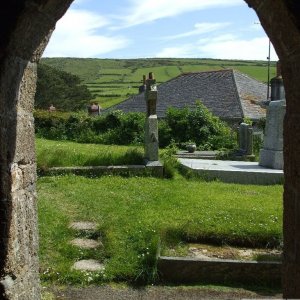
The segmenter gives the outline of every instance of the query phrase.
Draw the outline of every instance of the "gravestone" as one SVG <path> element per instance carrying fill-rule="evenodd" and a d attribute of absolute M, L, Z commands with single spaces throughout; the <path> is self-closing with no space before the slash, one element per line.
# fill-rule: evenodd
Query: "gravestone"
<path fill-rule="evenodd" d="M 159 157 L 158 150 L 159 150 L 158 137 L 158 122 L 156 113 L 157 95 L 157 88 L 153 73 L 149 73 L 149 77 L 146 81 L 145 101 L 146 101 L 147 112 L 145 126 L 145 157 L 146 161 L 158 161 Z"/>
<path fill-rule="evenodd" d="M 285 100 L 279 100 L 275 101 L 271 101 L 267 109 L 266 125 L 265 129 L 263 149 L 260 150 L 260 158 L 259 165 L 265 167 L 276 169 L 283 169 L 283 122 L 286 109 L 286 104 Z"/>
<path fill-rule="evenodd" d="M 264 139 L 263 149 L 260 150 L 260 158 L 259 165 L 265 167 L 283 170 L 283 125 L 286 108 L 285 93 L 281 72 L 280 61 L 277 64 L 277 76 L 271 79 L 271 100 L 267 109 L 266 124 L 265 130 Z"/>
<path fill-rule="evenodd" d="M 245 123 L 241 123 L 239 127 L 239 151 L 242 155 L 251 156 L 253 155 L 253 129 L 250 125 Z"/>

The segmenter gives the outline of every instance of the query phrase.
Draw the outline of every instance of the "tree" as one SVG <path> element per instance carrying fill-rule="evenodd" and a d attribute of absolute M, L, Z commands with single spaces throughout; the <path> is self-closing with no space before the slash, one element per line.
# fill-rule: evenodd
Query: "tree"
<path fill-rule="evenodd" d="M 86 85 L 81 85 L 81 79 L 77 76 L 54 68 L 44 64 L 38 64 L 38 71 L 37 88 L 35 98 L 35 108 L 46 109 L 52 104 L 59 110 L 70 111 L 78 110 L 85 107 L 89 100 L 93 99 L 93 96 L 88 89 Z"/>

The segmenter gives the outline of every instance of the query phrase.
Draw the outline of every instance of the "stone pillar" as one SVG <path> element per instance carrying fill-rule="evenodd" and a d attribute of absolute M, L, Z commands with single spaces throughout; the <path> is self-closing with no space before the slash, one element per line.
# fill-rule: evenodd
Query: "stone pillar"
<path fill-rule="evenodd" d="M 154 77 L 153 73 L 149 73 L 149 77 L 146 81 L 145 102 L 146 100 L 147 113 L 145 125 L 145 159 L 147 162 L 152 161 L 158 161 L 159 157 L 158 128 L 158 122 L 156 113 L 157 93 L 156 81 Z"/>

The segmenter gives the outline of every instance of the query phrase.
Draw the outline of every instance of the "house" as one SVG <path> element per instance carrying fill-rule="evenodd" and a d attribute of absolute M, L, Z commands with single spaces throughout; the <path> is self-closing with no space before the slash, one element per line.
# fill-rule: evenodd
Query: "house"
<path fill-rule="evenodd" d="M 260 82 L 246 75 L 235 70 L 227 69 L 222 70 L 187 73 L 182 74 L 177 77 L 159 85 L 158 86 L 158 91 L 157 112 L 158 118 L 164 118 L 168 107 L 183 108 L 187 106 L 192 108 L 196 106 L 196 101 L 200 100 L 214 115 L 231 124 L 236 124 L 241 122 L 245 118 L 249 118 L 254 122 L 266 116 L 266 109 L 260 105 L 267 100 L 267 85 Z M 144 93 L 142 92 L 110 108 L 109 111 L 114 110 L 121 110 L 125 112 L 146 112 L 146 106 L 144 98 Z"/>

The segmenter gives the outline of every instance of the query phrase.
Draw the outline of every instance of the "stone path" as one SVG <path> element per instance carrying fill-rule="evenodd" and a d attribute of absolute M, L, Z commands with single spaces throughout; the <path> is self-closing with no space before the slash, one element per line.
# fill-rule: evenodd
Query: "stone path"
<path fill-rule="evenodd" d="M 96 260 L 92 259 L 88 259 L 84 260 L 76 261 L 72 267 L 72 269 L 84 271 L 100 271 L 105 269 L 105 265 L 100 262 Z M 102 242 L 94 239 L 86 238 L 76 238 L 69 242 L 74 246 L 79 247 L 85 249 L 95 249 L 99 247 L 103 247 L 103 246 Z M 79 232 L 85 233 L 89 233 L 97 230 L 97 224 L 93 222 L 82 221 L 80 222 L 72 222 L 69 227 Z"/>
<path fill-rule="evenodd" d="M 72 268 L 76 270 L 87 271 L 100 271 L 105 269 L 105 267 L 103 263 L 102 265 L 99 261 L 91 259 L 87 259 L 89 260 L 82 260 L 75 262 Z"/>
<path fill-rule="evenodd" d="M 100 247 L 104 247 L 103 246 L 102 242 L 96 240 L 90 239 L 76 238 L 71 241 L 71 244 L 78 247 L 86 249 L 92 249 Z"/>
<path fill-rule="evenodd" d="M 72 222 L 69 227 L 72 229 L 79 231 L 87 231 L 91 230 L 92 231 L 96 230 L 97 226 L 97 224 L 93 222 L 81 221 L 79 222 Z"/>

